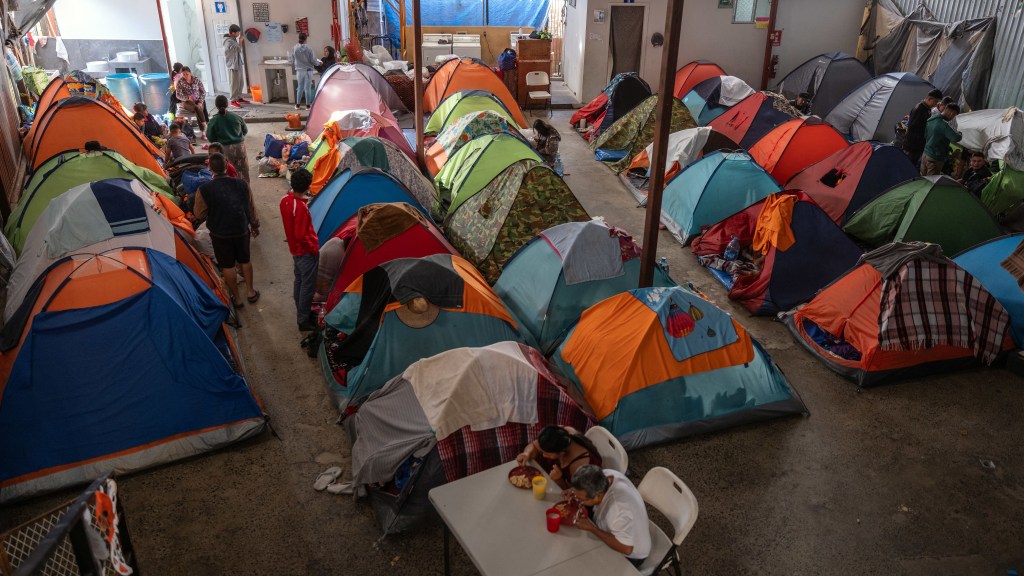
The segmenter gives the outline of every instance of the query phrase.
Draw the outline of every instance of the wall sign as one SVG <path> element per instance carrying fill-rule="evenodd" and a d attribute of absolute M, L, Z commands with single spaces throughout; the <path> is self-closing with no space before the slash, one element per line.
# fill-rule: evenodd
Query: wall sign
<path fill-rule="evenodd" d="M 270 22 L 270 12 L 269 3 L 263 2 L 253 3 L 253 14 L 255 22 Z"/>
<path fill-rule="evenodd" d="M 226 13 L 226 1 L 218 1 L 214 3 L 215 13 L 222 14 Z"/>
<path fill-rule="evenodd" d="M 604 23 L 605 19 L 605 10 L 593 10 L 593 22 L 598 23 Z"/>
<path fill-rule="evenodd" d="M 729 9 L 733 8 L 733 0 L 718 0 L 718 8 L 721 9 Z"/>

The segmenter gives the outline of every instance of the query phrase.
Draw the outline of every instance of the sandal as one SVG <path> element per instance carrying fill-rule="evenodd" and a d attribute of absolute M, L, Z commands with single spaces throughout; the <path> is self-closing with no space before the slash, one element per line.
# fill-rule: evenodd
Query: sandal
<path fill-rule="evenodd" d="M 333 466 L 318 474 L 314 482 L 314 489 L 318 491 L 323 491 L 330 485 L 334 484 L 337 479 L 342 473 L 342 469 L 337 466 Z"/>
<path fill-rule="evenodd" d="M 247 301 L 252 304 L 256 303 L 259 299 L 260 297 L 260 293 L 258 290 L 254 290 L 254 295 L 252 296 L 247 296 Z"/>
<path fill-rule="evenodd" d="M 232 304 L 235 309 L 239 309 L 244 307 L 244 303 L 243 302 L 239 302 L 235 301 L 232 297 L 231 302 Z"/>

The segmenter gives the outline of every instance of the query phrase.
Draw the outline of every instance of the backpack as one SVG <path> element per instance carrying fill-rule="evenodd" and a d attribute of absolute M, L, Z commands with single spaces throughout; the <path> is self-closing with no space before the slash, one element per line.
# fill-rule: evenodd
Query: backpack
<path fill-rule="evenodd" d="M 264 156 L 281 159 L 282 155 L 282 152 L 286 142 L 282 140 L 274 138 L 272 134 L 267 134 L 265 138 L 264 147 Z"/>
<path fill-rule="evenodd" d="M 510 48 L 507 48 L 500 53 L 498 59 L 498 68 L 503 71 L 513 70 L 517 68 L 517 55 L 516 51 Z"/>

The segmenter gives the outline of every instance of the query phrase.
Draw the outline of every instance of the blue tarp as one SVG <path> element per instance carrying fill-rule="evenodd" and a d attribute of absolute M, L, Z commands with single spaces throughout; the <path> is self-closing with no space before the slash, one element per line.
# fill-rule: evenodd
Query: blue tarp
<path fill-rule="evenodd" d="M 422 24 L 426 26 L 520 26 L 541 29 L 545 23 L 550 0 L 488 0 L 487 5 L 488 12 L 485 20 L 483 0 L 462 0 L 455 2 L 448 0 L 423 0 L 421 6 Z M 383 2 L 388 33 L 396 49 L 399 45 L 399 13 L 387 2 Z M 407 25 L 411 25 L 412 1 L 406 0 Z"/>

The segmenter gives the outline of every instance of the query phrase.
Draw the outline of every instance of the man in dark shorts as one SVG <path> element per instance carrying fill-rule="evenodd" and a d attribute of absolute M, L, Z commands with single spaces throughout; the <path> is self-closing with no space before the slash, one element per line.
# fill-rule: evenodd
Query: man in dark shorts
<path fill-rule="evenodd" d="M 259 236 L 259 222 L 250 188 L 244 180 L 226 176 L 227 162 L 222 154 L 214 153 L 209 156 L 209 167 L 214 176 L 213 180 L 200 186 L 196 192 L 194 214 L 199 219 L 205 219 L 209 230 L 217 263 L 222 272 L 235 307 L 240 309 L 243 305 L 239 292 L 236 263 L 240 265 L 248 288 L 246 300 L 250 303 L 256 303 L 261 295 L 254 285 L 252 266 L 250 260 L 250 239 Z"/>

